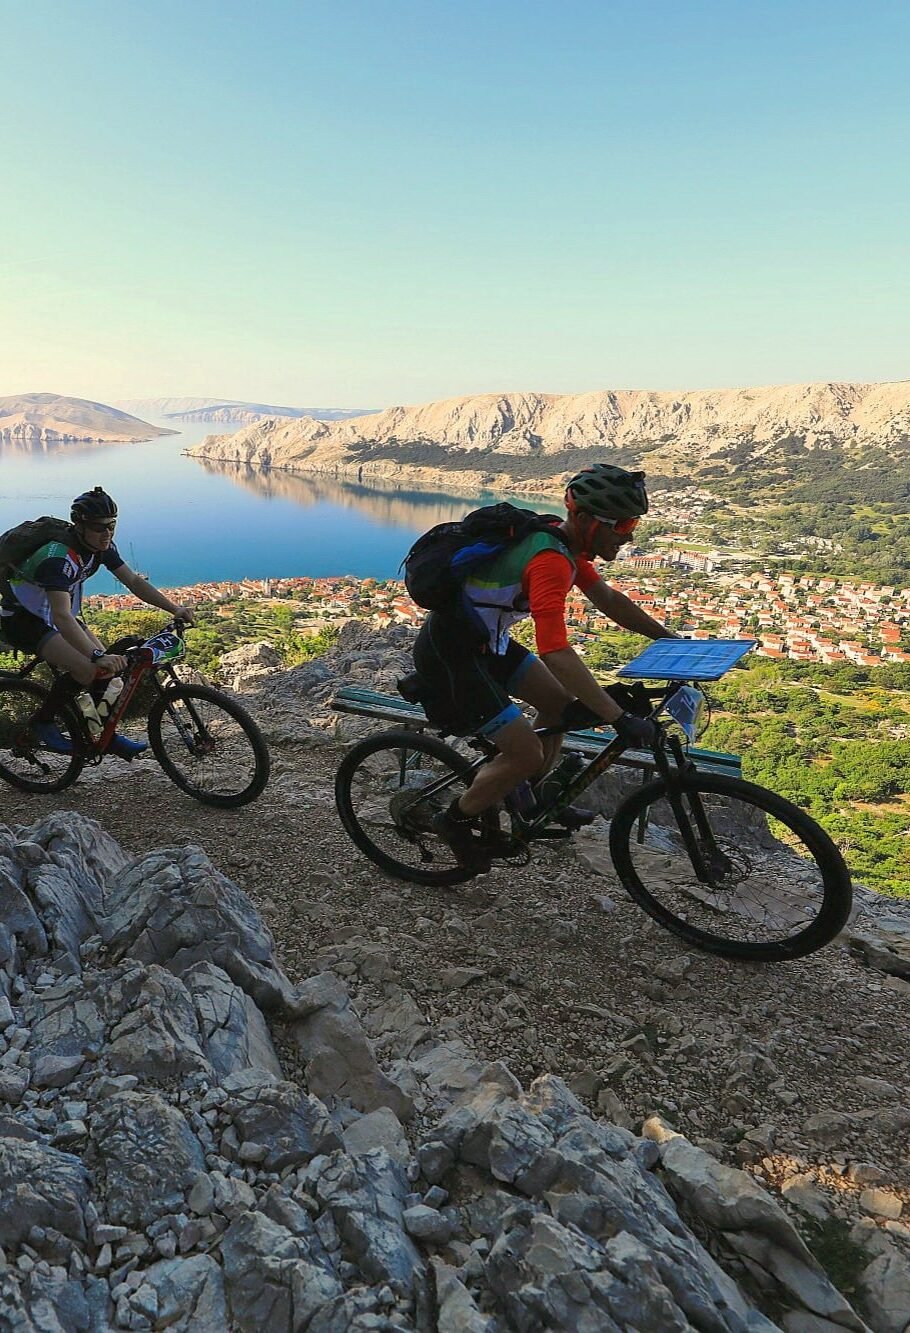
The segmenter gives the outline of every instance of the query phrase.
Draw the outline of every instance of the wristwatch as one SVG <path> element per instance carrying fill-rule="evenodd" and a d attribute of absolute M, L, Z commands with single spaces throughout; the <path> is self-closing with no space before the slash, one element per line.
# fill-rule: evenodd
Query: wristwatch
<path fill-rule="evenodd" d="M 104 648 L 97 648 L 91 652 L 91 662 L 96 663 L 101 659 L 107 655 L 107 650 Z"/>

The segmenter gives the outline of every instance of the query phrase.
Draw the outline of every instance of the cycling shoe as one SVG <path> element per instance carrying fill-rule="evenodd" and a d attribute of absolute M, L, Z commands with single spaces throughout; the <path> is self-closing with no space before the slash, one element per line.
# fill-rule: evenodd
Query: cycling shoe
<path fill-rule="evenodd" d="M 144 741 L 135 741 L 115 733 L 108 749 L 108 753 L 127 760 L 133 759 L 148 748 L 148 743 Z"/>
<path fill-rule="evenodd" d="M 491 853 L 486 850 L 474 824 L 469 822 L 455 819 L 447 810 L 435 814 L 430 821 L 431 830 L 444 842 L 448 845 L 461 865 L 472 870 L 476 873 L 487 873 L 491 868 Z"/>
<path fill-rule="evenodd" d="M 478 843 L 485 854 L 494 859 L 528 859 L 528 847 L 526 843 L 508 833 L 495 829 L 481 828 Z"/>
<path fill-rule="evenodd" d="M 32 729 L 42 747 L 56 753 L 67 754 L 72 754 L 74 748 L 71 741 L 62 733 L 55 722 L 33 722 Z"/>
<path fill-rule="evenodd" d="M 598 812 L 587 808 L 572 806 L 568 806 L 555 816 L 553 822 L 573 831 L 591 824 L 597 816 Z"/>

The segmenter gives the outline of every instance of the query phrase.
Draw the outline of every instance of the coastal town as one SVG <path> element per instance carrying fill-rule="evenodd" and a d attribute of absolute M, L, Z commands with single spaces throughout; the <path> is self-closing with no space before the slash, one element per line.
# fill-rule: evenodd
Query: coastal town
<path fill-rule="evenodd" d="M 614 568 L 612 582 L 651 614 L 691 638 L 754 638 L 758 643 L 757 653 L 769 658 L 868 667 L 889 663 L 910 663 L 910 590 L 864 582 L 847 582 L 829 577 L 772 570 L 750 572 L 719 563 L 719 553 L 673 544 L 673 534 L 656 551 L 642 552 L 633 546 Z M 425 612 L 413 604 L 400 581 L 347 576 L 312 578 L 303 576 L 200 583 L 168 590 L 169 595 L 185 605 L 211 604 L 227 615 L 231 604 L 240 600 L 269 601 L 295 608 L 295 629 L 315 633 L 327 625 L 357 619 L 383 627 L 392 623 L 420 624 Z M 584 597 L 574 591 L 568 599 L 568 616 L 575 640 L 582 648 L 604 624 Z M 139 605 L 127 592 L 92 597 L 89 603 L 103 610 L 133 609 Z"/>

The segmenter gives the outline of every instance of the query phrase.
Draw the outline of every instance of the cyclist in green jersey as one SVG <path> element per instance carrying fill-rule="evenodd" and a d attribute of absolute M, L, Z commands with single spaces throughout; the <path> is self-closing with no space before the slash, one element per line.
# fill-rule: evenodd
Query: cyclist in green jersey
<path fill-rule="evenodd" d="M 139 600 L 192 623 L 192 609 L 179 605 L 128 566 L 113 543 L 118 513 L 116 502 L 99 486 L 75 498 L 71 508 L 72 541 L 49 541 L 30 554 L 6 579 L 0 601 L 0 636 L 14 649 L 37 655 L 85 687 L 122 671 L 128 663 L 121 654 L 109 652 L 80 617 L 84 582 L 105 567 Z M 70 751 L 70 743 L 52 722 L 38 722 L 40 738 L 49 749 Z M 111 746 L 111 752 L 128 759 L 147 748 L 146 743 L 117 736 Z"/>

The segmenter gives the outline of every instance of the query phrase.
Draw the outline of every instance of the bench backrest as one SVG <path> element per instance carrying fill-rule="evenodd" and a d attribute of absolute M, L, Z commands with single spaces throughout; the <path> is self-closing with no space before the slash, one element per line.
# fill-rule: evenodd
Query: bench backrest
<path fill-rule="evenodd" d="M 420 729 L 429 725 L 421 705 L 412 704 L 397 696 L 352 686 L 341 686 L 331 700 L 331 706 L 338 711 L 395 722 Z M 700 770 L 741 777 L 741 758 L 735 754 L 690 746 L 688 754 Z M 614 733 L 608 728 L 571 731 L 565 734 L 565 746 L 590 757 L 606 746 L 613 738 Z M 647 751 L 627 750 L 618 762 L 640 768 L 653 768 L 653 756 Z"/>

